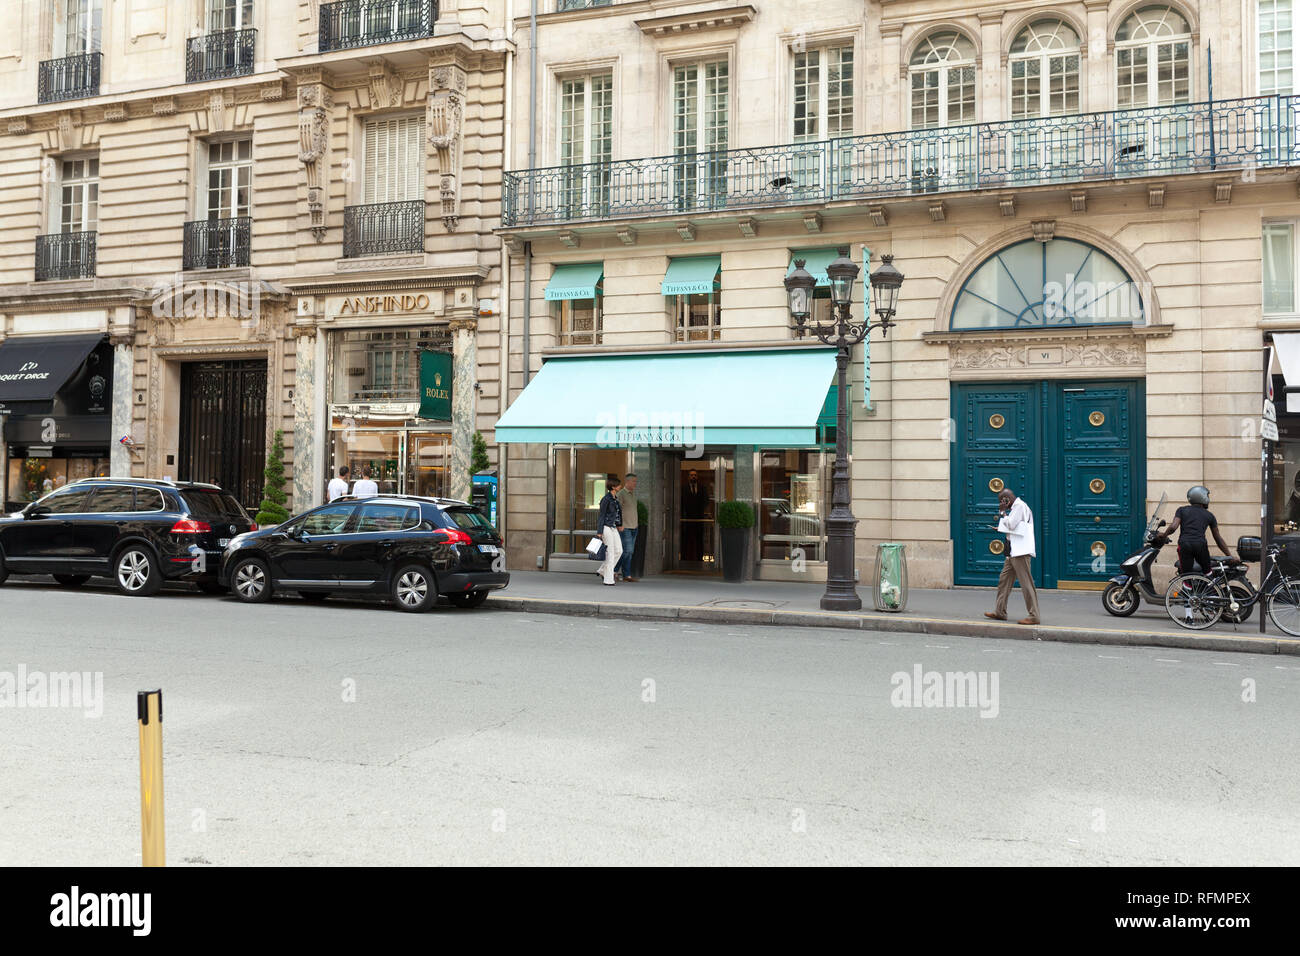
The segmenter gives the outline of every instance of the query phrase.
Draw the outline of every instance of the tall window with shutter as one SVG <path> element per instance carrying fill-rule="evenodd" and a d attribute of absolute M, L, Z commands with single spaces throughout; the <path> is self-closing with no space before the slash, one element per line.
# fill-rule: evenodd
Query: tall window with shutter
<path fill-rule="evenodd" d="M 361 206 L 349 207 L 345 214 L 345 257 L 399 253 L 422 252 L 424 247 L 424 207 L 426 180 L 426 154 L 423 116 L 396 116 L 370 119 L 364 124 L 361 196 Z"/>

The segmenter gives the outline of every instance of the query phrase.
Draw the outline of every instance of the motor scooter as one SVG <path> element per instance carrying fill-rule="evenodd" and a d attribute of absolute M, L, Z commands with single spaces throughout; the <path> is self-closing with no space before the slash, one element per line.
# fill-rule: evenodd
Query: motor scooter
<path fill-rule="evenodd" d="M 1120 573 L 1110 579 L 1102 593 L 1102 602 L 1106 611 L 1115 616 L 1128 616 L 1134 613 L 1142 601 L 1165 608 L 1165 596 L 1163 592 L 1157 592 L 1153 584 L 1151 570 L 1160 552 L 1167 540 L 1160 531 L 1167 523 L 1160 515 L 1167 501 L 1167 495 L 1163 494 L 1146 527 L 1142 548 L 1121 562 Z"/>

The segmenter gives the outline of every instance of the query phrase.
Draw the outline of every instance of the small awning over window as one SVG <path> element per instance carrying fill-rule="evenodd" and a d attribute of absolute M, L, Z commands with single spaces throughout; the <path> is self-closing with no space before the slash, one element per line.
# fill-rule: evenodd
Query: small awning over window
<path fill-rule="evenodd" d="M 671 259 L 661 287 L 663 295 L 683 295 L 707 293 L 714 291 L 714 284 L 720 270 L 720 255 L 685 257 Z"/>
<path fill-rule="evenodd" d="M 828 265 L 837 258 L 839 254 L 837 248 L 814 248 L 792 250 L 790 263 L 787 273 L 787 277 L 795 270 L 794 259 L 806 259 L 804 269 L 816 278 L 817 287 L 829 287 L 829 282 L 827 272 Z"/>
<path fill-rule="evenodd" d="M 545 291 L 545 300 L 550 301 L 584 299 L 594 299 L 598 293 L 597 287 L 603 279 L 603 262 L 566 264 L 557 266 Z"/>
<path fill-rule="evenodd" d="M 103 339 L 101 333 L 32 338 L 10 338 L 0 345 L 0 403 L 42 401 L 51 400 Z"/>
<path fill-rule="evenodd" d="M 496 424 L 495 439 L 505 443 L 592 444 L 608 447 L 693 447 L 701 445 L 752 445 L 775 448 L 816 447 L 818 427 L 836 371 L 835 351 L 830 349 L 806 348 L 719 352 L 699 352 L 561 357 L 549 360 Z"/>

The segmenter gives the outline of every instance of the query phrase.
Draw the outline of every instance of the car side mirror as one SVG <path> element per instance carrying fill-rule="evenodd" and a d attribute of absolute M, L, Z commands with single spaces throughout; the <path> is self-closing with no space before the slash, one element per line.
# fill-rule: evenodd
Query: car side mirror
<path fill-rule="evenodd" d="M 38 519 L 43 518 L 50 514 L 50 510 L 48 506 L 40 505 L 34 505 L 27 511 L 25 516 L 29 519 Z"/>

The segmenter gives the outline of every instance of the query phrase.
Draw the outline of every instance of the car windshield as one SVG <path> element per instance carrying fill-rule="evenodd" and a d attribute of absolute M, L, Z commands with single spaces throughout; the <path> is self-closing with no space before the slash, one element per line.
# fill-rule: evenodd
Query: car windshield
<path fill-rule="evenodd" d="M 183 493 L 183 497 L 193 517 L 199 520 L 209 521 L 216 520 L 248 520 L 247 514 L 235 498 L 229 494 L 215 490 L 186 489 Z"/>
<path fill-rule="evenodd" d="M 493 529 L 492 524 L 477 510 L 468 506 L 445 508 L 445 513 L 461 530 L 469 530 L 482 528 Z"/>

